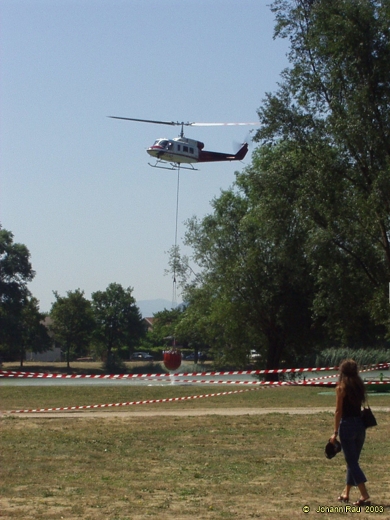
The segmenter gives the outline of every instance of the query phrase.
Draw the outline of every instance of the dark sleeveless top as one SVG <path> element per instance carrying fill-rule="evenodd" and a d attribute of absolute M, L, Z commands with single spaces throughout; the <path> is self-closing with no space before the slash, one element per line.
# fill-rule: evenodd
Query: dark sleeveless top
<path fill-rule="evenodd" d="M 361 415 L 361 404 L 356 405 L 352 403 L 349 399 L 347 395 L 346 395 L 343 400 L 342 414 L 342 418 L 353 417 L 360 417 Z"/>

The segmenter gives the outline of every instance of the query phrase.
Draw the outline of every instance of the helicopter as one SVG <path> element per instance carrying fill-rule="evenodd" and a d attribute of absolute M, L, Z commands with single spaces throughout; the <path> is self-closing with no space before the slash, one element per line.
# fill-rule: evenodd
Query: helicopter
<path fill-rule="evenodd" d="M 163 138 L 158 138 L 151 146 L 147 148 L 147 153 L 152 157 L 156 158 L 155 164 L 148 163 L 150 166 L 163 169 L 176 170 L 182 168 L 190 170 L 198 170 L 192 165 L 195 163 L 210 162 L 233 161 L 242 161 L 248 152 L 248 143 L 244 142 L 235 154 L 224 153 L 204 150 L 204 143 L 184 136 L 184 126 L 231 126 L 258 125 L 259 123 L 252 122 L 244 123 L 205 123 L 165 121 L 142 119 L 114 116 L 107 116 L 111 118 L 132 121 L 174 126 L 181 126 L 181 130 L 179 136 L 173 139 Z M 170 166 L 165 165 L 170 162 Z"/>

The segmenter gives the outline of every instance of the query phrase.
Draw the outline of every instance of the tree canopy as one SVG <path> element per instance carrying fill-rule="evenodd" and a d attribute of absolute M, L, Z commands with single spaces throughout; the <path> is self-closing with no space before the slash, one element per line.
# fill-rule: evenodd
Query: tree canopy
<path fill-rule="evenodd" d="M 226 191 L 212 203 L 214 211 L 200 222 L 195 217 L 188 222 L 186 238 L 186 244 L 192 247 L 194 252 L 193 258 L 202 270 L 202 276 L 185 288 L 188 307 L 179 330 L 188 322 L 197 334 L 210 344 L 216 354 L 222 351 L 226 364 L 245 363 L 250 349 L 255 349 L 262 353 L 266 368 L 278 366 L 283 359 L 291 360 L 305 354 L 305 348 L 314 334 L 310 311 L 313 294 L 313 284 L 306 259 L 300 246 L 302 242 L 302 229 L 294 215 L 292 206 L 282 206 L 274 203 L 275 199 L 267 199 L 267 186 L 263 181 L 261 195 L 248 180 L 250 175 L 259 166 L 255 165 L 242 175 L 233 189 Z"/>
<path fill-rule="evenodd" d="M 54 292 L 56 300 L 53 304 L 50 315 L 52 322 L 51 329 L 55 336 L 56 341 L 60 344 L 62 349 L 65 354 L 68 368 L 69 368 L 71 358 L 84 356 L 87 354 L 95 324 L 94 316 L 92 310 L 91 302 L 85 298 L 84 291 L 78 289 L 74 291 L 68 291 L 65 297 L 61 296 L 56 292 Z"/>
<path fill-rule="evenodd" d="M 26 246 L 18 243 L 14 243 L 12 233 L 4 229 L 0 226 L 0 302 L 2 306 L 15 305 L 19 305 L 28 294 L 27 283 L 31 281 L 35 275 L 30 262 L 30 254 Z"/>
<path fill-rule="evenodd" d="M 183 267 L 177 271 L 184 275 L 185 295 L 189 304 L 184 316 L 215 348 L 240 359 L 249 347 L 262 351 L 268 368 L 274 368 L 283 360 L 298 359 L 319 346 L 335 341 L 339 344 L 366 346 L 384 340 L 389 327 L 388 286 L 390 270 L 390 123 L 390 5 L 388 1 L 364 0 L 275 0 L 271 7 L 276 17 L 275 37 L 288 38 L 290 43 L 289 67 L 282 72 L 278 90 L 267 95 L 258 111 L 261 126 L 254 139 L 259 145 L 252 157 L 252 164 L 238 174 L 236 184 L 213 201 L 211 214 L 200 220 L 193 218 L 187 224 L 186 243 L 193 251 L 190 261 L 196 264 L 197 276 L 189 283 L 189 270 Z"/>
<path fill-rule="evenodd" d="M 329 330 L 345 341 L 354 336 L 353 330 L 361 332 L 361 316 L 366 324 L 371 320 L 377 326 L 388 326 L 388 285 L 390 270 L 390 177 L 389 172 L 390 136 L 390 70 L 388 66 L 390 54 L 390 5 L 388 1 L 366 0 L 353 1 L 349 0 L 277 0 L 271 5 L 277 20 L 274 36 L 290 39 L 290 67 L 283 72 L 279 90 L 268 95 L 259 111 L 261 126 L 255 138 L 271 155 L 275 145 L 278 151 L 272 155 L 281 175 L 290 170 L 292 161 L 298 167 L 295 188 L 298 194 L 296 207 L 307 227 L 306 253 L 312 265 L 317 290 L 314 305 L 316 313 L 325 317 Z"/>
<path fill-rule="evenodd" d="M 92 294 L 92 307 L 96 324 L 94 333 L 94 337 L 106 351 L 108 365 L 110 364 L 113 354 L 118 353 L 130 355 L 134 346 L 145 335 L 146 331 L 139 309 L 132 294 L 133 290 L 131 287 L 124 289 L 119 283 L 111 283 L 105 291 L 97 291 Z"/>
<path fill-rule="evenodd" d="M 12 233 L 4 229 L 0 226 L 0 349 L 3 355 L 7 358 L 12 357 L 15 353 L 19 356 L 21 345 L 21 339 L 26 333 L 25 319 L 31 307 L 37 304 L 36 300 L 30 300 L 30 292 L 27 285 L 35 276 L 30 260 L 30 254 L 26 246 L 22 244 L 14 242 Z M 41 316 L 35 315 L 36 323 L 39 324 Z"/>

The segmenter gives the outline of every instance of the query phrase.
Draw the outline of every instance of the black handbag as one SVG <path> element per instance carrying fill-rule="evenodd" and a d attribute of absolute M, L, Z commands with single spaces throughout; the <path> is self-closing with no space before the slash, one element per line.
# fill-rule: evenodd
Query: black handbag
<path fill-rule="evenodd" d="M 371 409 L 367 403 L 367 407 L 364 407 L 362 411 L 361 412 L 361 417 L 365 428 L 369 428 L 372 427 L 377 426 L 377 422 L 375 417 Z"/>

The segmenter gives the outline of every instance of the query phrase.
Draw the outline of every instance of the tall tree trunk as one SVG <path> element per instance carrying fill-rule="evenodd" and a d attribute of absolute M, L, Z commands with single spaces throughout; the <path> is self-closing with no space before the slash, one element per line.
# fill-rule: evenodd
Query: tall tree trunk
<path fill-rule="evenodd" d="M 23 367 L 24 357 L 25 350 L 23 345 L 22 344 L 20 351 L 20 365 L 21 369 Z"/>
<path fill-rule="evenodd" d="M 279 335 L 275 327 L 272 327 L 268 332 L 267 337 L 268 343 L 266 370 L 278 369 L 281 359 L 282 353 L 284 348 L 284 344 Z M 275 373 L 266 374 L 265 381 L 279 381 L 279 374 Z"/>
<path fill-rule="evenodd" d="M 70 345 L 69 340 L 66 345 L 66 353 L 67 367 L 68 371 L 70 368 Z"/>

